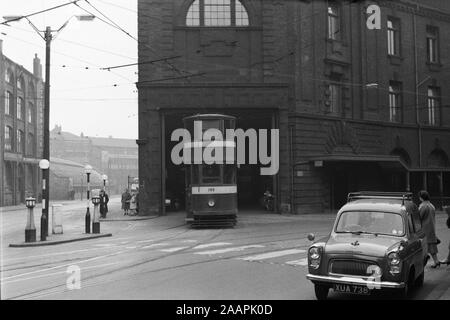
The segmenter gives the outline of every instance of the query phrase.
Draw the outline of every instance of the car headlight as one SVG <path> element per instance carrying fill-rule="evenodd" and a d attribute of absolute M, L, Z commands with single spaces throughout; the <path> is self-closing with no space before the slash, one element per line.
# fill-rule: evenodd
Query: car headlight
<path fill-rule="evenodd" d="M 309 250 L 308 254 L 309 260 L 309 266 L 315 269 L 319 269 L 322 253 L 322 248 L 320 247 L 311 247 Z"/>
<path fill-rule="evenodd" d="M 209 200 L 208 203 L 209 208 L 210 207 L 214 207 L 215 205 L 215 201 L 213 200 Z"/>
<path fill-rule="evenodd" d="M 390 269 L 390 273 L 394 275 L 401 273 L 401 260 L 399 255 L 398 252 L 393 252 L 388 255 L 388 262 Z"/>

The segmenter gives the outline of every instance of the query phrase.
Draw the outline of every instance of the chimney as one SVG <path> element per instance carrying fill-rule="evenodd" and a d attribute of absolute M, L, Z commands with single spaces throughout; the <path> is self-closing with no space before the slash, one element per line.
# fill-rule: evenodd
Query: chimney
<path fill-rule="evenodd" d="M 36 77 L 41 78 L 42 78 L 42 67 L 41 62 L 36 53 L 35 56 L 33 60 L 33 73 Z"/>

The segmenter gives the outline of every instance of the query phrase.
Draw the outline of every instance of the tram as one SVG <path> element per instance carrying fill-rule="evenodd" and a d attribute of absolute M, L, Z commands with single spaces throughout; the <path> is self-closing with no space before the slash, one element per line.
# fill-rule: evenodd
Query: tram
<path fill-rule="evenodd" d="M 185 167 L 186 207 L 187 215 L 186 220 L 193 228 L 206 227 L 232 227 L 236 225 L 238 209 L 237 198 L 237 182 L 236 145 L 234 139 L 226 140 L 226 129 L 235 129 L 236 121 L 235 117 L 219 114 L 198 114 L 183 119 L 185 129 L 190 133 L 191 142 L 184 144 L 183 153 L 190 155 L 191 161 Z M 215 156 L 222 157 L 220 161 L 207 161 L 202 157 L 201 161 L 195 159 L 196 156 L 203 155 L 205 151 L 210 152 Z M 208 129 L 214 129 L 220 135 L 204 140 L 203 136 Z M 219 147 L 223 153 L 217 152 Z"/>

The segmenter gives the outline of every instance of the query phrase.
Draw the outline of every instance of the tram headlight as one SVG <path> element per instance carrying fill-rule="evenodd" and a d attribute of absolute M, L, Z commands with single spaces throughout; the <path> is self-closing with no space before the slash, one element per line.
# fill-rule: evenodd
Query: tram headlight
<path fill-rule="evenodd" d="M 211 200 L 208 201 L 208 206 L 210 207 L 214 207 L 215 205 L 215 201 L 211 199 Z"/>

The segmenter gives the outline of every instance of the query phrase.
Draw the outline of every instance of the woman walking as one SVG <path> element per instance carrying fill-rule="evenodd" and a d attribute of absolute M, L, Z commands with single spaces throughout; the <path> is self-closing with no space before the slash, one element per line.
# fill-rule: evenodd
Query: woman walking
<path fill-rule="evenodd" d="M 128 189 L 125 189 L 124 193 L 122 195 L 121 200 L 122 204 L 122 208 L 124 211 L 124 215 L 129 215 L 130 204 L 131 198 L 131 194 L 130 194 Z"/>
<path fill-rule="evenodd" d="M 440 262 L 437 258 L 438 249 L 437 248 L 438 241 L 437 240 L 435 228 L 435 207 L 431 204 L 429 195 L 427 191 L 423 190 L 419 192 L 419 198 L 421 202 L 419 208 L 419 212 L 420 218 L 422 222 L 422 229 L 425 233 L 428 245 L 428 254 L 432 257 L 433 261 L 431 268 L 436 268 L 440 266 Z"/>

